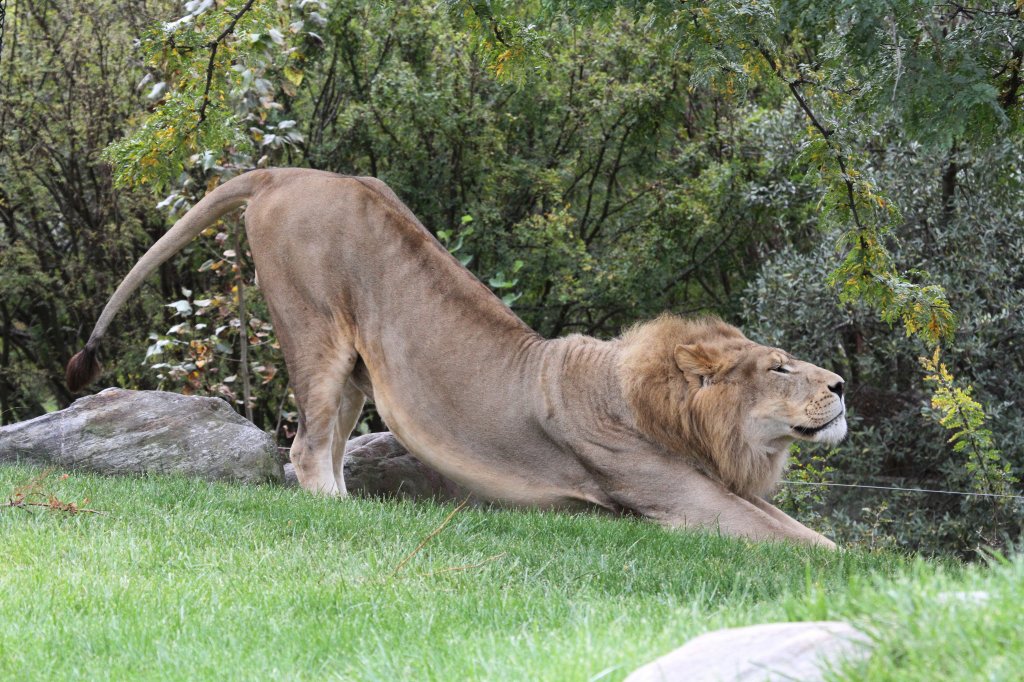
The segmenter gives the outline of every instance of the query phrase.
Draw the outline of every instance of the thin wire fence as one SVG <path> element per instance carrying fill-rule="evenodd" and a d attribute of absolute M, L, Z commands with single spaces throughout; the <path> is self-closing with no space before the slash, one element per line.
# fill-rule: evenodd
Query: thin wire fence
<path fill-rule="evenodd" d="M 928 493 L 963 496 L 997 498 L 1005 498 L 1024 501 L 1024 496 L 1020 495 L 987 493 L 917 488 L 907 488 L 892 486 L 887 486 L 825 482 L 795 481 L 784 480 L 780 482 L 789 485 L 802 485 L 868 489 L 901 492 Z"/>

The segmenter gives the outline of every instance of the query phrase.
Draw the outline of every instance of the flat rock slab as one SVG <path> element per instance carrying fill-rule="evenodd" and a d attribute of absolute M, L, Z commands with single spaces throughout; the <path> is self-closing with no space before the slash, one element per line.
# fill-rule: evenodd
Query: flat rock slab
<path fill-rule="evenodd" d="M 116 388 L 109 388 L 97 394 L 81 398 L 64 410 L 0 428 L 0 462 L 19 462 L 81 469 L 106 474 L 147 473 L 179 473 L 211 480 L 226 480 L 250 483 L 283 480 L 283 470 L 273 438 L 239 415 L 224 400 L 158 391 L 133 391 Z"/>
<path fill-rule="evenodd" d="M 870 657 L 871 640 L 863 633 L 846 623 L 834 621 L 778 623 L 715 631 L 697 637 L 678 649 L 638 669 L 626 678 L 626 682 L 778 682 L 784 681 L 817 682 L 824 680 L 824 673 L 841 661 Z"/>
<path fill-rule="evenodd" d="M 427 466 L 410 453 L 388 431 L 363 435 L 348 441 L 345 458 L 344 471 L 346 486 L 350 494 L 360 497 L 391 497 L 416 500 L 462 501 L 468 498 L 471 503 L 479 503 L 466 489 Z M 298 485 L 292 464 L 284 464 L 285 485 Z"/>

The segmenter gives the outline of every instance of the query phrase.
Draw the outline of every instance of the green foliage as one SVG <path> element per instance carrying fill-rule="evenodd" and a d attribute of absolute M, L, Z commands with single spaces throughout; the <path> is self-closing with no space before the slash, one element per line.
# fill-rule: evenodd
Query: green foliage
<path fill-rule="evenodd" d="M 862 301 L 875 308 L 882 319 L 891 324 L 900 319 L 908 335 L 918 335 L 933 344 L 952 335 L 956 324 L 942 288 L 936 285 L 918 286 L 898 271 L 883 239 L 899 223 L 900 215 L 859 169 L 856 141 L 860 136 L 878 134 L 868 126 L 856 121 L 852 113 L 865 103 L 856 94 L 875 85 L 843 56 L 829 60 L 828 39 L 822 47 L 825 59 L 813 65 L 803 62 L 806 48 L 798 36 L 780 35 L 779 29 L 788 22 L 789 5 L 777 9 L 772 3 L 731 4 L 723 3 L 704 16 L 702 20 L 727 27 L 711 29 L 736 48 L 724 52 L 734 71 L 753 78 L 760 74 L 755 60 L 759 54 L 769 71 L 785 84 L 807 118 L 807 140 L 803 160 L 814 182 L 825 190 L 820 203 L 824 209 L 825 224 L 839 225 L 843 231 L 837 246 L 847 250 L 847 257 L 828 279 L 831 284 L 839 284 L 843 301 Z M 848 16 L 841 9 L 834 18 L 817 17 L 827 25 L 840 25 Z M 886 110 L 885 104 L 876 103 L 872 111 Z"/>
<path fill-rule="evenodd" d="M 806 452 L 797 442 L 790 446 L 790 463 L 779 489 L 772 500 L 774 504 L 795 518 L 800 518 L 801 522 L 823 533 L 833 534 L 827 527 L 828 520 L 822 513 L 827 496 L 823 484 L 827 484 L 831 474 L 835 472 L 834 468 L 828 464 L 830 454 L 812 450 Z"/>
<path fill-rule="evenodd" d="M 199 266 L 199 271 L 209 273 L 203 294 L 197 295 L 187 288 L 180 292 L 186 297 L 167 304 L 173 311 L 172 324 L 163 334 L 151 333 L 145 359 L 161 389 L 193 394 L 220 396 L 244 413 L 247 408 L 253 419 L 261 428 L 278 431 L 286 439 L 294 435 L 297 418 L 288 388 L 279 346 L 265 304 L 244 269 L 244 255 L 224 247 L 229 238 L 227 232 L 212 230 L 215 234 L 204 236 L 201 246 L 211 249 L 210 257 Z M 244 400 L 244 385 L 250 381 L 257 390 L 247 406 Z M 244 326 L 239 311 L 239 291 L 245 292 L 246 309 Z M 245 364 L 241 360 L 239 350 L 243 335 L 247 347 Z"/>
<path fill-rule="evenodd" d="M 1019 484 L 1001 483 L 1007 463 L 1014 478 L 1024 469 L 1024 418 L 1017 398 L 1024 389 L 1024 356 L 1019 345 L 1009 341 L 1024 335 L 1019 313 L 1024 303 L 1022 207 L 1019 200 L 1021 148 L 1017 142 L 986 150 L 962 148 L 957 155 L 957 191 L 948 199 L 949 156 L 941 151 L 926 152 L 896 135 L 887 146 L 871 155 L 870 173 L 888 186 L 905 220 L 891 248 L 897 263 L 927 264 L 961 313 L 958 332 L 945 347 L 945 357 L 954 359 L 970 399 L 989 408 L 982 429 L 990 431 L 991 447 L 1003 454 L 1003 463 L 989 467 L 987 479 L 1006 493 L 1019 494 Z M 930 407 L 936 384 L 921 385 L 921 342 L 892 331 L 861 303 L 840 301 L 819 286 L 824 275 L 835 268 L 841 257 L 826 240 L 811 249 L 783 249 L 765 266 L 745 296 L 745 330 L 756 339 L 792 350 L 800 357 L 819 358 L 848 379 L 851 435 L 830 457 L 834 481 L 986 493 L 983 471 L 968 472 L 970 448 L 957 454 L 948 443 L 951 434 L 937 420 L 943 413 Z M 826 504 L 840 538 L 878 543 L 879 533 L 887 533 L 903 546 L 934 553 L 956 547 L 967 554 L 980 544 L 999 544 L 1018 536 L 1024 523 L 1024 505 L 1013 499 L 836 489 L 829 489 Z"/>
<path fill-rule="evenodd" d="M 931 358 L 923 357 L 919 360 L 926 373 L 924 380 L 936 388 L 930 402 L 934 417 L 945 428 L 953 433 L 949 440 L 955 453 L 966 454 L 965 468 L 973 489 L 984 494 L 1011 496 L 1014 492 L 1013 484 L 1019 481 L 1011 472 L 1010 464 L 1004 461 L 1000 452 L 994 445 L 991 431 L 985 427 L 986 416 L 980 404 L 972 398 L 972 387 L 963 388 L 955 385 L 953 376 L 940 360 L 940 351 L 938 347 Z"/>
<path fill-rule="evenodd" d="M 64 364 L 83 342 L 103 303 L 129 266 L 165 228 L 162 216 L 152 210 L 152 199 L 143 193 L 113 190 L 108 168 L 98 159 L 102 149 L 121 133 L 128 118 L 146 105 L 136 86 L 143 75 L 132 58 L 137 29 L 170 8 L 170 3 L 93 3 L 83 12 L 80 3 L 21 0 L 8 8 L 0 97 L 0 424 L 21 420 L 67 404 L 73 399 L 63 384 Z M 105 350 L 120 361 L 108 364 L 104 380 L 128 386 L 149 386 L 139 366 L 142 351 L 123 338 L 111 338 Z M 164 272 L 161 281 L 130 303 L 117 327 L 146 327 L 160 317 L 161 300 L 172 288 L 175 272 Z"/>
<path fill-rule="evenodd" d="M 569 330 L 611 335 L 640 316 L 653 316 L 668 306 L 696 310 L 713 304 L 728 311 L 731 296 L 757 268 L 763 244 L 783 238 L 787 226 L 807 220 L 800 202 L 773 205 L 767 198 L 769 185 L 785 185 L 782 171 L 764 157 L 775 140 L 762 140 L 763 113 L 746 120 L 745 100 L 699 89 L 690 98 L 683 87 L 689 64 L 674 57 L 676 40 L 650 24 L 649 17 L 619 16 L 614 30 L 580 28 L 572 41 L 551 35 L 539 48 L 548 56 L 543 70 L 516 89 L 502 83 L 489 68 L 488 53 L 448 15 L 413 6 L 382 13 L 376 6 L 355 2 L 339 6 L 324 31 L 326 53 L 309 77 L 314 86 L 312 109 L 295 117 L 307 121 L 309 164 L 344 173 L 365 173 L 385 178 L 429 229 L 474 257 L 468 264 L 483 281 L 516 282 L 513 308 L 543 334 L 554 335 Z M 718 234 L 719 220 L 733 226 L 728 234 Z M 683 187 L 675 179 L 685 176 L 694 180 Z M 474 217 L 470 225 L 460 222 L 467 213 Z"/>
<path fill-rule="evenodd" d="M 294 132 L 268 133 L 264 128 L 275 101 L 267 96 L 274 87 L 293 97 L 304 78 L 305 61 L 319 48 L 318 37 L 310 29 L 325 21 L 315 10 L 323 8 L 320 2 L 280 2 L 276 0 L 237 0 L 221 6 L 199 1 L 187 3 L 190 12 L 177 19 L 148 29 L 140 39 L 148 73 L 146 82 L 153 82 L 149 97 L 155 105 L 130 135 L 109 145 L 103 157 L 113 165 L 115 181 L 121 186 L 148 185 L 162 190 L 194 163 L 193 154 L 204 154 L 208 170 L 212 160 L 225 156 L 243 164 L 278 138 L 291 144 L 302 141 Z M 274 79 L 279 85 L 272 87 L 268 79 Z"/>

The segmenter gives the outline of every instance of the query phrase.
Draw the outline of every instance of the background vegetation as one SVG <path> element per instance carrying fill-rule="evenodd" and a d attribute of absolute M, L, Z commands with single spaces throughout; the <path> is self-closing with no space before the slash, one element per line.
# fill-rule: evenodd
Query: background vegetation
<path fill-rule="evenodd" d="M 610 337 L 632 321 L 665 311 L 716 312 L 758 339 L 835 370 L 848 378 L 852 436 L 835 451 L 801 450 L 790 476 L 799 482 L 863 483 L 1017 495 L 1024 462 L 1024 343 L 1024 227 L 1022 122 L 1024 27 L 1019 3 L 990 1 L 971 6 L 917 1 L 698 3 L 399 3 L 395 8 L 364 0 L 223 2 L 10 0 L 0 71 L 0 419 L 7 424 L 69 403 L 62 367 L 83 342 L 114 284 L 171 220 L 222 179 L 253 166 L 296 165 L 378 176 L 390 183 L 429 228 L 524 319 L 546 336 L 578 332 Z M 211 230 L 159 274 L 119 317 L 105 347 L 105 384 L 220 394 L 286 441 L 293 425 L 285 372 L 233 219 Z M 1024 516 L 1020 498 L 901 493 L 791 484 L 782 489 L 781 501 L 801 517 L 829 527 L 841 541 L 964 553 L 1019 537 Z"/>

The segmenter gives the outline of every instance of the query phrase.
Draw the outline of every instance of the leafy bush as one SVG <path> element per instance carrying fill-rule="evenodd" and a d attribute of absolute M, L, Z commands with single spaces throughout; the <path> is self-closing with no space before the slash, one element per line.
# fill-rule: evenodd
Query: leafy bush
<path fill-rule="evenodd" d="M 896 258 L 908 269 L 929 268 L 929 278 L 946 288 L 959 315 L 959 331 L 945 347 L 942 357 L 962 384 L 954 384 L 951 376 L 939 378 L 940 390 L 933 399 L 924 381 L 927 375 L 941 377 L 937 364 L 922 368 L 918 358 L 927 352 L 923 344 L 879 322 L 862 306 L 841 304 L 836 294 L 821 288 L 822 276 L 835 267 L 841 257 L 827 239 L 810 249 L 786 248 L 774 255 L 745 293 L 743 316 L 748 333 L 761 341 L 786 348 L 803 357 L 819 360 L 847 378 L 852 435 L 828 457 L 832 481 L 1010 495 L 1020 493 L 1015 483 L 1024 471 L 1024 416 L 1017 406 L 1024 387 L 1024 346 L 1009 342 L 1024 335 L 1024 259 L 1024 208 L 1020 204 L 1022 150 L 1009 144 L 973 155 L 961 148 L 956 161 L 963 166 L 955 197 L 944 197 L 942 175 L 950 162 L 945 156 L 925 153 L 908 141 L 878 153 L 872 169 L 886 182 L 906 219 L 891 247 Z M 1021 499 L 900 493 L 829 488 L 820 507 L 841 512 L 832 514 L 839 535 L 855 538 L 876 534 L 881 513 L 887 533 L 900 545 L 934 552 L 954 546 L 965 552 L 981 544 L 997 545 L 1019 536 L 1024 519 Z M 973 423 L 976 434 L 990 441 L 977 453 L 941 425 L 963 385 L 973 386 L 973 399 L 988 410 L 987 421 Z"/>

